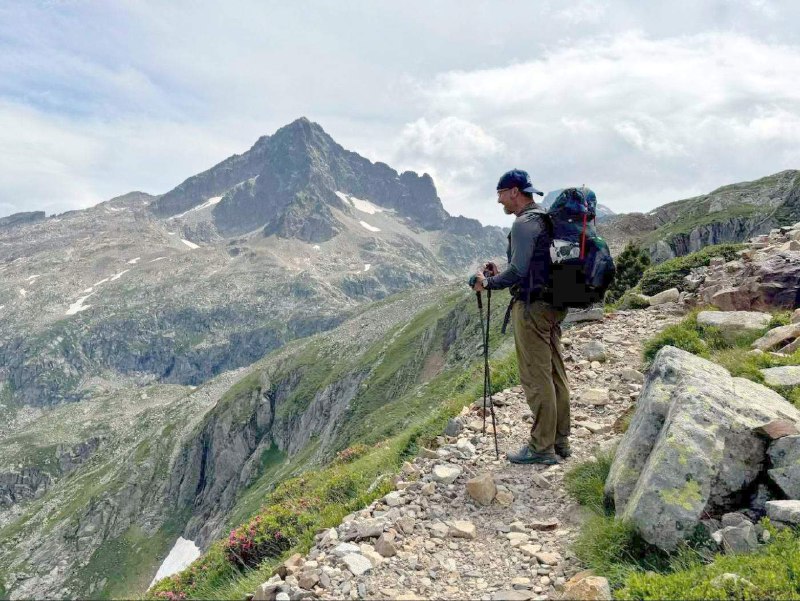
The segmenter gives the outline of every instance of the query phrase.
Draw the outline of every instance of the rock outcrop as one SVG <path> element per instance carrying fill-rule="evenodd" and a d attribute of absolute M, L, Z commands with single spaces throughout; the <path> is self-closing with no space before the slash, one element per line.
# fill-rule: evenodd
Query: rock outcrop
<path fill-rule="evenodd" d="M 660 227 L 645 237 L 653 261 L 658 262 L 697 251 L 706 246 L 714 244 L 742 242 L 753 236 L 768 233 L 770 229 L 796 221 L 800 218 L 800 171 L 786 170 L 757 180 L 724 186 L 708 194 L 671 203 L 659 207 L 648 214 Z"/>
<path fill-rule="evenodd" d="M 769 450 L 769 456 L 773 467 L 767 472 L 770 478 L 788 499 L 800 500 L 800 435 L 793 435 L 783 437 L 771 443 Z"/>
<path fill-rule="evenodd" d="M 721 366 L 673 347 L 664 347 L 657 354 L 651 367 L 629 428 L 621 440 L 606 485 L 606 495 L 613 500 L 618 516 L 631 521 L 645 540 L 666 550 L 673 550 L 683 540 L 690 536 L 703 515 L 719 513 L 742 506 L 766 465 L 767 442 L 753 430 L 776 419 L 785 419 L 800 424 L 800 412 L 777 393 L 751 381 L 733 377 Z"/>
<path fill-rule="evenodd" d="M 687 301 L 702 305 L 712 305 L 726 311 L 752 311 L 781 309 L 794 309 L 800 305 L 800 244 L 795 248 L 790 244 L 800 238 L 800 222 L 790 226 L 773 229 L 767 234 L 753 238 L 747 249 L 739 252 L 740 258 L 726 263 L 720 260 L 714 261 L 707 267 L 694 268 L 686 279 L 686 288 L 695 292 L 687 297 Z"/>

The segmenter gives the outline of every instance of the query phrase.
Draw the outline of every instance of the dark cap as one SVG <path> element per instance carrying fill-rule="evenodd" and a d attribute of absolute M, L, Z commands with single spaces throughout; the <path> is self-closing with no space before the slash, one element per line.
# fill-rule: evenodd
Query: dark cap
<path fill-rule="evenodd" d="M 497 185 L 497 190 L 517 187 L 523 192 L 544 196 L 544 193 L 533 187 L 530 176 L 525 170 L 513 169 L 502 175 Z"/>

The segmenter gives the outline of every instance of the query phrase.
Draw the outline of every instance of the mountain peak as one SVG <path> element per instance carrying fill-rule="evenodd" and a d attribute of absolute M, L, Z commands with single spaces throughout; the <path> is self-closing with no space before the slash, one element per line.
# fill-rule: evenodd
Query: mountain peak
<path fill-rule="evenodd" d="M 222 198 L 213 208 L 214 225 L 222 236 L 238 235 L 266 225 L 269 232 L 286 221 L 284 213 L 291 207 L 291 223 L 296 227 L 302 215 L 316 221 L 320 213 L 334 220 L 327 206 L 338 207 L 337 191 L 364 198 L 383 208 L 392 209 L 426 229 L 441 229 L 448 216 L 442 206 L 431 177 L 410 172 L 400 174 L 384 163 L 375 163 L 342 147 L 318 124 L 302 116 L 279 129 L 272 135 L 263 137 L 247 152 L 229 158 L 208 170 L 189 179 L 151 204 L 151 210 L 161 218 L 182 214 L 216 197 Z M 332 223 L 330 229 L 311 228 L 316 232 L 326 231 L 328 236 L 340 229 Z M 277 228 L 278 235 L 288 235 L 284 228 Z M 290 231 L 307 231 L 302 228 L 292 227 Z"/>

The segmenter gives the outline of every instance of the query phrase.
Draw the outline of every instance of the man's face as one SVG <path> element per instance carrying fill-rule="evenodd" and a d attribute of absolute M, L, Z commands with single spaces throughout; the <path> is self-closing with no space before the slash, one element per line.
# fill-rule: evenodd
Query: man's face
<path fill-rule="evenodd" d="M 507 188 L 503 189 L 497 190 L 497 194 L 498 198 L 497 202 L 503 206 L 504 213 L 508 215 L 516 213 L 516 198 L 519 193 L 518 188 Z"/>

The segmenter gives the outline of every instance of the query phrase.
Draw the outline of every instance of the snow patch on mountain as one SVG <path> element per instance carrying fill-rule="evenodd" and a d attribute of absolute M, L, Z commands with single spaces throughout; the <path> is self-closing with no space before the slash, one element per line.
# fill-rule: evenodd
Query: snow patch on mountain
<path fill-rule="evenodd" d="M 199 248 L 199 245 L 185 239 L 181 239 L 181 243 L 182 242 L 191 249 L 195 249 Z"/>
<path fill-rule="evenodd" d="M 88 298 L 95 293 L 91 293 L 87 295 L 80 298 L 67 309 L 65 316 L 73 315 L 90 308 L 91 305 L 84 306 L 83 304 Z"/>
<path fill-rule="evenodd" d="M 222 196 L 215 197 L 211 197 L 201 204 L 190 209 L 184 212 L 173 216 L 169 219 L 177 219 L 183 217 L 189 213 L 199 211 L 206 208 L 210 207 L 218 203 L 222 200 Z"/>
<path fill-rule="evenodd" d="M 172 575 L 182 570 L 187 567 L 202 554 L 200 550 L 193 541 L 179 537 L 168 555 L 163 561 L 150 585 L 151 587 L 159 580 Z"/>
<path fill-rule="evenodd" d="M 118 279 L 123 275 L 129 271 L 131 270 L 127 269 L 112 276 L 108 281 L 114 281 Z"/>
<path fill-rule="evenodd" d="M 358 197 L 351 196 L 339 191 L 334 192 L 340 199 L 349 204 L 359 211 L 370 214 L 374 214 L 382 212 L 385 210 L 367 200 L 356 198 Z"/>
<path fill-rule="evenodd" d="M 167 257 L 162 256 L 155 258 L 148 262 L 151 263 L 156 262 L 162 260 L 166 258 Z"/>
<path fill-rule="evenodd" d="M 380 228 L 378 228 L 369 224 L 362 220 L 358 222 L 360 223 L 360 225 L 369 231 L 374 232 L 381 232 Z"/>
<path fill-rule="evenodd" d="M 371 266 L 372 265 L 368 263 L 364 265 L 364 272 L 370 271 L 369 270 Z"/>
<path fill-rule="evenodd" d="M 27 291 L 23 288 L 20 288 L 19 291 L 20 297 L 21 295 L 24 299 L 27 295 Z"/>
<path fill-rule="evenodd" d="M 128 264 L 135 265 L 140 259 L 140 257 L 135 257 L 137 258 L 132 259 L 127 262 Z"/>

